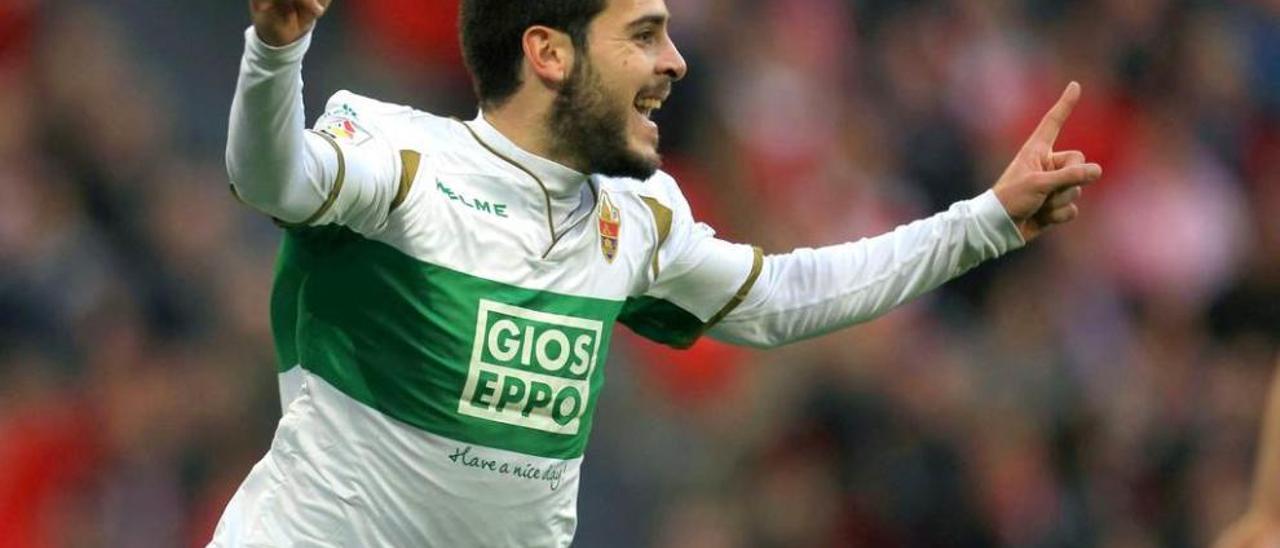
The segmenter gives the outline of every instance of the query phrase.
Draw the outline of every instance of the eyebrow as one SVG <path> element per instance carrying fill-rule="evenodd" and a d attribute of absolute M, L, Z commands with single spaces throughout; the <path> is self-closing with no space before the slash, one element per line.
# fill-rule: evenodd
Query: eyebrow
<path fill-rule="evenodd" d="M 626 27 L 629 30 L 633 30 L 650 25 L 662 26 L 666 24 L 669 18 L 667 14 L 656 13 L 643 16 L 629 23 Z"/>

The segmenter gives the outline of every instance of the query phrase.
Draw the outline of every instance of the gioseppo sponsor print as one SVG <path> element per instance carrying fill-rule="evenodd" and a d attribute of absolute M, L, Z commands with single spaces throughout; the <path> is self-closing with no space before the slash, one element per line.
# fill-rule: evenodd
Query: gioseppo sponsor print
<path fill-rule="evenodd" d="M 603 324 L 599 321 L 549 313 L 481 299 L 479 305 L 473 350 L 468 375 L 458 406 L 459 414 L 565 435 L 576 435 L 590 395 L 590 377 L 596 366 Z"/>

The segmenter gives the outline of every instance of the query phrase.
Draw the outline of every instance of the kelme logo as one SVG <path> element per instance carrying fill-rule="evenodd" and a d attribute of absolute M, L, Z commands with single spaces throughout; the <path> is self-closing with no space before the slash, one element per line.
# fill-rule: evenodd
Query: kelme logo
<path fill-rule="evenodd" d="M 458 412 L 465 415 L 559 434 L 576 435 L 589 398 L 590 376 L 595 368 L 603 324 L 599 321 L 542 312 L 482 299 L 479 304 L 474 344 L 468 376 L 459 401 Z"/>

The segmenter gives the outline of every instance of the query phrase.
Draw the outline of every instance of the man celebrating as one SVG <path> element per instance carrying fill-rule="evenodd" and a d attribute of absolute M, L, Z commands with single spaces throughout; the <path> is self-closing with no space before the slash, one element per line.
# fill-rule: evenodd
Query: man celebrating
<path fill-rule="evenodd" d="M 1071 84 L 990 191 L 871 240 L 765 257 L 757 248 L 716 239 L 711 228 L 695 222 L 675 180 L 659 170 L 659 129 L 650 119 L 688 69 L 667 32 L 669 13 L 662 0 L 462 0 L 461 21 L 463 52 L 481 105 L 476 119 L 464 123 L 342 91 L 334 95 L 312 131 L 304 127 L 301 68 L 313 25 L 329 4 L 322 0 L 251 0 L 252 19 L 230 120 L 227 159 L 233 188 L 242 201 L 275 218 L 287 229 L 271 303 L 285 411 L 268 454 L 255 466 L 223 514 L 212 546 L 565 546 L 574 536 L 579 469 L 603 383 L 605 358 L 615 322 L 669 346 L 686 347 L 704 334 L 736 344 L 771 348 L 871 319 L 1075 217 L 1080 187 L 1099 178 L 1102 170 L 1078 152 L 1053 152 L 1054 138 L 1080 95 L 1079 85 Z"/>

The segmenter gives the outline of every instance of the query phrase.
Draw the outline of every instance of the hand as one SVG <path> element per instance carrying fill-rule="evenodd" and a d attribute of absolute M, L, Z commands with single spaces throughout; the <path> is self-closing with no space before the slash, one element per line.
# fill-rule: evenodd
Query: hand
<path fill-rule="evenodd" d="M 317 19 L 323 15 L 332 0 L 250 0 L 250 9 L 252 21 L 259 38 L 268 45 L 279 47 L 293 43 L 310 31 Z"/>
<path fill-rule="evenodd" d="M 1081 187 L 1099 179 L 1103 172 L 1098 164 L 1086 162 L 1083 154 L 1078 151 L 1053 152 L 1053 147 L 1058 134 L 1080 96 L 1080 85 L 1073 81 L 1067 87 L 1060 99 L 1045 116 L 994 186 L 996 195 L 1026 241 L 1030 241 L 1054 225 L 1070 222 L 1078 215 L 1078 207 L 1075 202 L 1081 196 Z"/>
<path fill-rule="evenodd" d="M 1231 525 L 1214 543 L 1213 548 L 1280 548 L 1280 521 L 1258 514 L 1250 513 Z"/>

